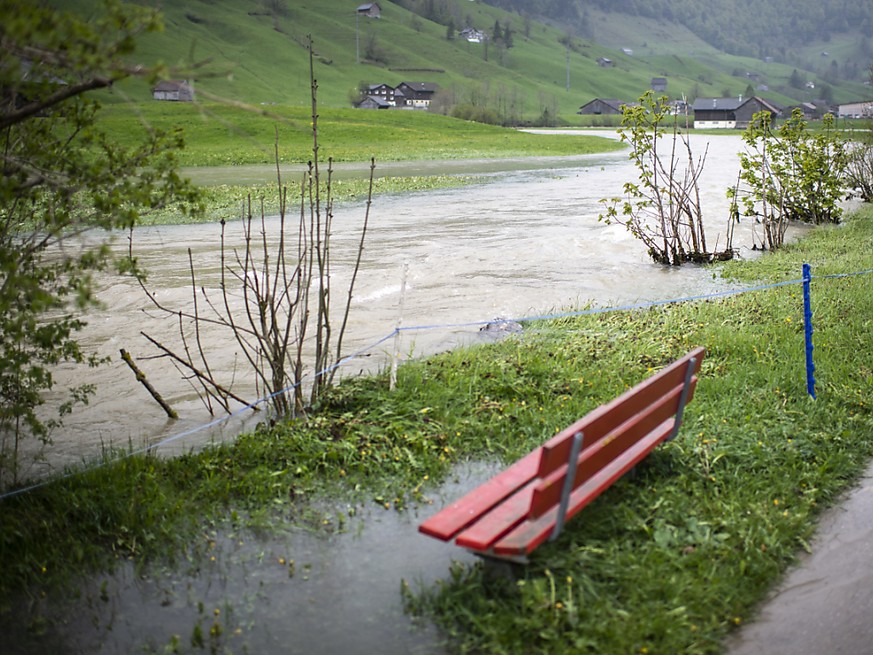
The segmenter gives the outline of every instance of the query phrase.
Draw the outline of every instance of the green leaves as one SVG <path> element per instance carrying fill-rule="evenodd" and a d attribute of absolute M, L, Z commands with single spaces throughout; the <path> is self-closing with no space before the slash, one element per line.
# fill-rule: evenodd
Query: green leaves
<path fill-rule="evenodd" d="M 0 348 L 0 484 L 8 474 L 13 482 L 18 474 L 14 456 L 19 440 L 31 434 L 46 439 L 49 425 L 36 416 L 44 392 L 54 387 L 50 367 L 62 362 L 96 362 L 80 349 L 75 335 L 85 326 L 73 312 L 96 303 L 92 273 L 107 269 L 114 257 L 95 231 L 83 239 L 84 232 L 98 228 L 109 230 L 134 227 L 144 211 L 174 203 L 197 207 L 198 196 L 193 187 L 177 175 L 174 151 L 184 146 L 178 131 L 144 130 L 139 141 L 121 146 L 101 130 L 98 123 L 100 107 L 87 93 L 134 74 L 146 77 L 148 70 L 130 71 L 123 57 L 132 52 L 136 36 L 161 27 L 156 12 L 109 0 L 99 18 L 91 22 L 32 3 L 16 3 L 0 0 L 0 43 L 4 51 L 0 82 L 4 94 L 0 104 L 0 136 L 4 144 L 0 157 Z M 58 408 L 61 413 L 88 397 L 83 386 Z"/>
<path fill-rule="evenodd" d="M 606 205 L 605 213 L 600 216 L 601 221 L 622 225 L 646 246 L 652 259 L 658 263 L 676 266 L 688 261 L 699 262 L 730 259 L 733 255 L 731 232 L 725 250 L 717 253 L 707 250 L 698 182 L 705 160 L 705 154 L 697 159 L 693 154 L 687 136 L 680 134 L 678 117 L 671 109 L 666 96 L 656 98 L 650 90 L 641 97 L 638 105 L 622 105 L 622 124 L 618 131 L 622 141 L 630 144 L 629 158 L 638 170 L 638 182 L 626 182 L 623 188 L 626 198 L 614 198 L 600 201 Z M 666 135 L 665 122 L 672 123 L 672 147 Z M 669 148 L 669 155 L 660 151 L 659 146 Z M 680 154 L 688 160 L 680 166 Z"/>
<path fill-rule="evenodd" d="M 800 221 L 814 224 L 839 223 L 843 214 L 839 205 L 846 183 L 846 172 L 849 160 L 846 144 L 835 131 L 833 115 L 827 114 L 823 119 L 823 129 L 813 133 L 807 129 L 807 124 L 800 109 L 795 109 L 790 117 L 774 131 L 771 113 L 764 111 L 756 114 L 742 137 L 750 149 L 740 154 L 741 171 L 737 186 L 728 192 L 738 212 L 741 203 L 744 216 L 753 216 L 762 223 L 764 231 L 763 246 L 772 249 L 782 247 L 786 227 L 790 221 Z"/>

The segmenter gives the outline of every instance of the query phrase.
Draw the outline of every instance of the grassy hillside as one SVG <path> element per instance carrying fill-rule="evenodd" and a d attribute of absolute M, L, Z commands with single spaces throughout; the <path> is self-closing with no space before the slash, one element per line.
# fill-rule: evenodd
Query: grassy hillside
<path fill-rule="evenodd" d="M 219 96 L 257 104 L 304 105 L 309 103 L 308 39 L 311 34 L 316 54 L 315 70 L 321 106 L 346 107 L 359 84 L 384 82 L 395 85 L 404 80 L 436 82 L 453 101 L 480 103 L 504 110 L 508 107 L 527 120 L 537 119 L 545 108 L 571 123 L 580 121 L 574 111 L 594 97 L 635 98 L 645 92 L 652 76 L 668 76 L 671 97 L 736 95 L 744 92 L 750 82 L 744 72 L 765 66 L 760 60 L 724 55 L 700 41 L 682 26 L 612 13 L 591 13 L 598 42 L 574 37 L 569 42 L 561 29 L 537 23 L 479 2 L 444 0 L 458 29 L 468 25 L 490 32 L 496 21 L 513 31 L 513 45 L 510 49 L 447 39 L 448 29 L 387 0 L 382 2 L 382 19 L 356 18 L 356 3 L 345 0 L 181 0 L 176 3 L 161 3 L 167 29 L 142 40 L 137 56 L 141 62 L 163 61 L 174 67 L 209 59 L 209 64 L 194 74 L 199 89 Z M 799 100 L 787 83 L 792 67 L 767 63 L 765 79 L 771 91 L 761 94 L 785 104 Z M 832 87 L 835 101 L 863 97 L 868 88 L 845 83 Z M 63 8 L 88 13 L 100 6 L 96 0 L 67 0 Z M 147 88 L 123 87 L 117 91 L 138 100 L 149 99 Z M 602 69 L 595 63 L 600 56 L 616 61 L 616 68 Z M 620 47 L 633 47 L 633 57 L 622 54 Z"/>

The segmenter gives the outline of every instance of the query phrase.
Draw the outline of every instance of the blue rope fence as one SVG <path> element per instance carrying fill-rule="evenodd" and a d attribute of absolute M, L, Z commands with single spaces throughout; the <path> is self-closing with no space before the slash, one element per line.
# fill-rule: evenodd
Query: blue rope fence
<path fill-rule="evenodd" d="M 430 324 L 395 328 L 391 333 L 341 359 L 323 370 L 317 372 L 311 377 L 316 378 L 328 374 L 379 346 L 401 333 L 479 327 L 496 323 L 524 323 L 626 311 L 633 311 L 680 303 L 704 301 L 799 284 L 803 285 L 804 295 L 804 318 L 806 345 L 807 388 L 811 397 L 815 399 L 815 388 L 812 339 L 812 316 L 810 294 L 810 284 L 813 279 L 838 279 L 873 274 L 873 269 L 849 273 L 813 276 L 808 264 L 804 264 L 801 278 L 769 284 L 678 298 L 650 301 L 613 307 L 598 307 L 579 310 L 509 319 L 491 320 L 444 324 Z M 27 486 L 0 494 L 0 501 L 35 490 L 57 481 L 67 479 L 134 456 L 146 454 L 172 443 L 229 421 L 259 406 L 267 403 L 276 396 L 294 391 L 304 380 L 242 407 L 229 414 L 173 435 L 153 444 L 126 453 L 116 458 L 108 459 L 90 467 L 68 472 Z"/>

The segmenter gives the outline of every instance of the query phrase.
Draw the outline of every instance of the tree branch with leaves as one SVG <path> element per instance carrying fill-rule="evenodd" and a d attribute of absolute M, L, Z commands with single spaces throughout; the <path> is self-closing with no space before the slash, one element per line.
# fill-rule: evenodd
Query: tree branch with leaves
<path fill-rule="evenodd" d="M 624 183 L 624 198 L 602 199 L 607 211 L 599 217 L 604 222 L 622 225 L 646 246 L 652 259 L 658 263 L 676 266 L 686 262 L 700 263 L 732 258 L 732 225 L 729 220 L 726 249 L 719 252 L 708 252 L 707 241 L 699 190 L 699 181 L 706 159 L 706 151 L 698 157 L 693 153 L 688 135 L 679 131 L 679 116 L 672 114 L 667 97 L 656 98 L 650 90 L 641 97 L 639 105 L 622 105 L 622 125 L 618 132 L 621 139 L 632 147 L 629 156 L 638 171 L 638 181 Z"/>
<path fill-rule="evenodd" d="M 106 270 L 133 271 L 136 263 L 114 257 L 107 243 L 112 229 L 132 227 L 145 211 L 176 203 L 193 211 L 200 207 L 195 189 L 180 177 L 174 153 L 184 145 L 180 133 L 150 131 L 138 145 L 123 147 L 113 142 L 99 129 L 99 103 L 91 93 L 134 75 L 151 83 L 166 71 L 159 67 L 132 67 L 129 62 L 137 37 L 162 28 L 157 12 L 109 0 L 98 18 L 91 22 L 44 5 L 0 0 L 0 271 L 0 481 L 18 478 L 18 451 L 21 438 L 33 437 L 48 441 L 51 431 L 75 403 L 85 402 L 92 388 L 85 384 L 69 391 L 68 400 L 59 405 L 56 419 L 41 419 L 36 410 L 43 404 L 43 393 L 55 387 L 51 368 L 64 361 L 99 365 L 100 359 L 85 352 L 76 337 L 86 326 L 76 312 L 96 304 L 93 274 Z"/>
<path fill-rule="evenodd" d="M 800 109 L 795 109 L 786 121 L 774 129 L 772 114 L 767 111 L 756 113 L 742 136 L 747 148 L 740 155 L 740 175 L 737 185 L 727 192 L 737 212 L 742 207 L 742 214 L 754 218 L 763 228 L 762 248 L 773 250 L 782 246 L 787 228 L 791 221 L 819 224 L 840 222 L 843 210 L 839 205 L 847 184 L 846 172 L 850 154 L 845 142 L 835 129 L 833 115 L 827 114 L 823 117 L 821 129 L 811 133 Z"/>

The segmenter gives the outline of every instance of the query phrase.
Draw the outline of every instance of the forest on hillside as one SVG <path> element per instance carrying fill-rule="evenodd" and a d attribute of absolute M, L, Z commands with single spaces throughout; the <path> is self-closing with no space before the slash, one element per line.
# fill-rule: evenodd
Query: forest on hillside
<path fill-rule="evenodd" d="M 873 3 L 868 0 L 794 0 L 788 3 L 781 0 L 734 0 L 730 2 L 701 3 L 694 0 L 583 0 L 528 0 L 483 0 L 488 4 L 538 19 L 543 18 L 573 26 L 579 35 L 588 37 L 588 7 L 604 11 L 633 15 L 679 23 L 713 46 L 725 52 L 763 58 L 768 56 L 785 61 L 787 52 L 801 44 L 816 41 L 827 42 L 832 36 L 849 32 L 862 33 L 868 56 L 873 57 Z"/>

